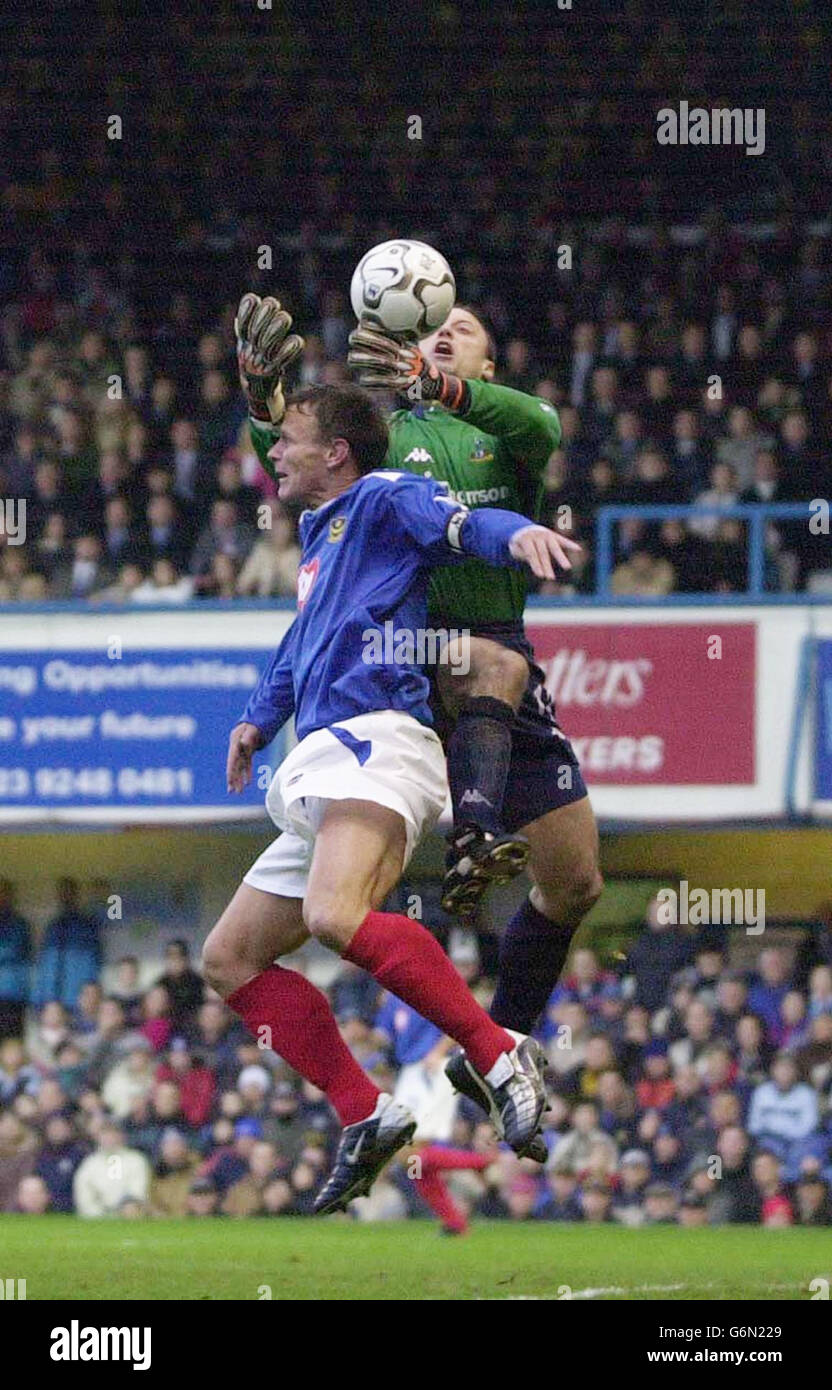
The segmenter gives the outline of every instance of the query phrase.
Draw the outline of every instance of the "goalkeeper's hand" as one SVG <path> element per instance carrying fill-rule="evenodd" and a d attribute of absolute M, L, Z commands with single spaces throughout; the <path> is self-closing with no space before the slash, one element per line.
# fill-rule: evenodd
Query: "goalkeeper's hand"
<path fill-rule="evenodd" d="M 304 349 L 304 338 L 291 332 L 292 318 L 276 298 L 247 293 L 241 299 L 235 320 L 235 332 L 240 383 L 246 397 L 251 415 L 259 421 L 276 425 L 282 420 L 285 409 L 282 381 L 285 371 Z"/>
<path fill-rule="evenodd" d="M 426 360 L 417 342 L 396 339 L 363 319 L 349 337 L 348 367 L 357 374 L 360 384 L 369 388 L 384 388 L 405 396 L 412 402 L 424 401 L 435 402 L 453 412 L 464 413 L 469 403 L 470 395 L 467 384 L 463 379 L 443 371 Z"/>

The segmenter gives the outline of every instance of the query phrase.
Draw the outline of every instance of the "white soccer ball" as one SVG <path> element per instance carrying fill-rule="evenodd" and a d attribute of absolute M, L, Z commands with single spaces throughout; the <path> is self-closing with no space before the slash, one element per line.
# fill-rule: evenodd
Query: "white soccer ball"
<path fill-rule="evenodd" d="M 351 283 L 351 302 L 356 317 L 370 322 L 392 334 L 425 337 L 441 327 L 454 305 L 456 292 L 454 276 L 445 258 L 429 245 L 415 240 L 398 239 L 379 244 L 365 254 L 355 269 Z"/>

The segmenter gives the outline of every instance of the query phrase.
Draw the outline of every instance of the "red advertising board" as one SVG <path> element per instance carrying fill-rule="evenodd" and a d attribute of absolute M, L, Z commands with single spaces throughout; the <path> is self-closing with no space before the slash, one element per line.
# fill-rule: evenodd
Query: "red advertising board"
<path fill-rule="evenodd" d="M 688 624 L 677 622 L 650 624 L 532 624 L 527 629 L 556 705 L 559 725 L 572 742 L 588 783 L 622 785 L 754 784 L 755 778 L 756 629 L 754 624 Z"/>

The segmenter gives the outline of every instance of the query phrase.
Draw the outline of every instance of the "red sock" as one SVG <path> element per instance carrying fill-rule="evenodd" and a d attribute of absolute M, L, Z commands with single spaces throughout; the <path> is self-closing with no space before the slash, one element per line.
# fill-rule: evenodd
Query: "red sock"
<path fill-rule="evenodd" d="M 417 1182 L 419 1193 L 446 1229 L 459 1233 L 464 1232 L 467 1228 L 467 1222 L 463 1213 L 453 1200 L 441 1176 L 436 1172 L 427 1172 L 423 1170 L 422 1177 Z"/>
<path fill-rule="evenodd" d="M 342 1038 L 326 997 L 304 977 L 295 971 L 273 965 L 245 984 L 227 999 L 227 1003 L 242 1019 L 253 1035 L 266 1026 L 270 1031 L 270 1047 L 292 1067 L 326 1094 L 344 1126 L 365 1118 L 373 1112 L 379 1092 L 352 1056 Z"/>
<path fill-rule="evenodd" d="M 476 1001 L 435 938 L 418 922 L 401 914 L 369 912 L 344 953 L 344 958 L 366 970 L 381 984 L 462 1045 L 476 1070 L 483 1074 L 488 1072 L 501 1054 L 514 1049 L 515 1039 L 489 1017 Z"/>
<path fill-rule="evenodd" d="M 495 1161 L 494 1156 L 456 1148 L 446 1148 L 440 1145 L 429 1145 L 419 1153 L 423 1174 L 442 1171 L 458 1170 L 481 1171 L 489 1167 Z"/>

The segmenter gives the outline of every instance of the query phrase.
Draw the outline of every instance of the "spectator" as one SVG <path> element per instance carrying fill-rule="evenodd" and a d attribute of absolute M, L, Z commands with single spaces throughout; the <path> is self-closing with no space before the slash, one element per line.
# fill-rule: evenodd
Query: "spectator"
<path fill-rule="evenodd" d="M 803 1226 L 832 1226 L 832 1203 L 829 1186 L 818 1170 L 809 1169 L 802 1172 L 795 1187 L 794 1202 L 796 1223 Z"/>
<path fill-rule="evenodd" d="M 638 549 L 633 551 L 629 559 L 618 564 L 613 572 L 611 580 L 611 592 L 620 597 L 664 597 L 673 591 L 677 579 L 672 566 L 667 559 L 654 557 L 645 549 Z"/>
<path fill-rule="evenodd" d="M 760 1017 L 765 1025 L 768 1039 L 773 1042 L 780 1023 L 782 1002 L 789 990 L 788 969 L 786 959 L 782 951 L 775 948 L 762 951 L 759 960 L 759 974 L 752 982 L 749 994 L 749 1009 Z"/>
<path fill-rule="evenodd" d="M 808 1032 L 795 1054 L 797 1065 L 801 1074 L 807 1076 L 816 1090 L 821 1091 L 825 1090 L 832 1079 L 832 1013 L 822 1012 L 815 1015 L 810 1022 Z"/>
<path fill-rule="evenodd" d="M 728 434 L 717 442 L 716 455 L 717 462 L 727 464 L 733 469 L 737 487 L 741 492 L 751 486 L 755 467 L 755 459 L 761 450 L 769 450 L 775 442 L 771 437 L 757 431 L 752 413 L 747 408 L 736 406 L 729 411 L 727 420 Z"/>
<path fill-rule="evenodd" d="M 167 944 L 165 951 L 165 970 L 157 983 L 166 990 L 169 997 L 172 1023 L 177 1030 L 187 1028 L 193 1021 L 203 1002 L 204 984 L 202 977 L 191 967 L 188 944 L 184 939 L 174 939 Z"/>
<path fill-rule="evenodd" d="M 37 1158 L 37 1142 L 35 1134 L 10 1110 L 0 1112 L 0 1212 L 14 1212 L 20 1181 L 33 1171 Z"/>
<path fill-rule="evenodd" d="M 226 1215 L 241 1217 L 255 1215 L 263 1210 L 263 1191 L 276 1175 L 278 1156 L 274 1145 L 268 1142 L 258 1141 L 252 1147 L 248 1161 L 248 1171 L 227 1189 L 222 1202 L 222 1210 Z"/>
<path fill-rule="evenodd" d="M 30 1215 L 44 1215 L 50 1208 L 51 1204 L 49 1191 L 43 1179 L 33 1173 L 22 1178 L 18 1186 L 15 1210 L 21 1214 Z"/>
<path fill-rule="evenodd" d="M 730 464 L 718 461 L 712 467 L 710 477 L 710 486 L 696 496 L 693 503 L 699 508 L 728 508 L 737 505 L 739 498 L 739 486 L 736 472 Z M 717 536 L 720 525 L 719 517 L 714 515 L 691 518 L 688 524 L 692 532 L 706 539 L 712 540 Z"/>
<path fill-rule="evenodd" d="M 29 997 L 30 975 L 32 956 L 32 937 L 30 924 L 14 908 L 14 886 L 9 879 L 0 878 L 0 1043 L 6 1037 L 22 1037 L 26 1005 Z"/>
<path fill-rule="evenodd" d="M 653 1013 L 664 1003 L 671 978 L 693 960 L 693 947 L 690 939 L 664 919 L 661 902 L 655 898 L 647 908 L 647 924 L 637 939 L 628 957 L 628 968 L 635 978 L 637 1001 Z"/>
<path fill-rule="evenodd" d="M 752 1095 L 748 1121 L 749 1133 L 761 1143 L 770 1145 L 784 1158 L 788 1158 L 798 1143 L 816 1132 L 819 1119 L 817 1097 L 812 1088 L 799 1080 L 795 1059 L 789 1053 L 779 1053 L 771 1066 L 771 1080 L 757 1086 Z"/>
<path fill-rule="evenodd" d="M 183 604 L 189 601 L 193 595 L 194 583 L 190 577 L 180 575 L 169 558 L 157 558 L 153 563 L 151 575 L 131 591 L 130 598 L 134 604 Z"/>
<path fill-rule="evenodd" d="M 792 1206 L 783 1188 L 781 1177 L 781 1165 L 777 1156 L 763 1149 L 754 1156 L 752 1168 L 753 1179 L 759 1195 L 762 1222 L 766 1225 L 792 1225 L 793 1215 Z"/>
<path fill-rule="evenodd" d="M 535 1213 L 537 1217 L 544 1220 L 573 1222 L 581 1219 L 582 1213 L 577 1177 L 570 1168 L 554 1167 L 550 1160 L 546 1170 L 546 1181 L 547 1189 Z"/>
<path fill-rule="evenodd" d="M 240 571 L 237 583 L 237 592 L 242 595 L 291 597 L 295 595 L 297 587 L 297 571 L 300 559 L 300 549 L 294 539 L 294 526 L 288 513 L 276 499 L 272 499 L 266 504 L 269 523 L 260 539 L 256 541 Z"/>
<path fill-rule="evenodd" d="M 197 510 L 204 506 L 204 500 L 210 488 L 211 472 L 209 463 L 201 452 L 198 429 L 191 419 L 179 418 L 174 421 L 170 428 L 171 453 L 169 464 L 175 496 L 184 504 Z"/>
<path fill-rule="evenodd" d="M 650 1157 L 644 1150 L 630 1149 L 622 1155 L 619 1168 L 620 1178 L 620 1188 L 613 1198 L 612 1209 L 613 1218 L 621 1224 L 630 1227 L 637 1227 L 644 1223 L 646 1213 L 644 1203 L 645 1193 L 650 1179 L 651 1167 Z"/>
<path fill-rule="evenodd" d="M 74 1210 L 73 1185 L 75 1172 L 88 1153 L 88 1147 L 77 1138 L 71 1121 L 65 1114 L 55 1113 L 47 1120 L 44 1132 L 44 1142 L 37 1157 L 34 1172 L 47 1188 L 50 1208 L 54 1211 L 68 1214 Z"/>
<path fill-rule="evenodd" d="M 137 1095 L 132 1102 L 129 1118 L 126 1123 L 128 1135 L 132 1145 L 150 1156 L 156 1153 L 166 1130 L 171 1127 L 186 1128 L 186 1121 L 182 1112 L 179 1088 L 174 1082 L 154 1080 L 151 1089 L 143 1095 Z"/>
<path fill-rule="evenodd" d="M 155 1074 L 155 1080 L 172 1082 L 178 1087 L 183 1115 L 191 1127 L 196 1129 L 206 1123 L 211 1112 L 216 1090 L 216 1082 L 213 1072 L 197 1057 L 192 1055 L 184 1038 L 174 1037 L 168 1049 L 166 1059 L 158 1067 Z"/>
<path fill-rule="evenodd" d="M 583 1219 L 588 1223 L 601 1224 L 612 1220 L 612 1192 L 608 1183 L 601 1178 L 592 1178 L 581 1187 L 579 1197 Z"/>
<path fill-rule="evenodd" d="M 92 603 L 103 603 L 124 604 L 135 600 L 136 596 L 145 587 L 145 578 L 142 568 L 138 563 L 131 562 L 122 565 L 114 582 L 99 590 L 90 596 Z"/>
<path fill-rule="evenodd" d="M 188 528 L 172 496 L 164 491 L 150 496 L 145 509 L 146 529 L 146 554 L 151 567 L 156 560 L 167 560 L 179 571 L 185 568 L 189 549 L 189 539 Z"/>
<path fill-rule="evenodd" d="M 153 1213 L 158 1216 L 183 1217 L 188 1213 L 188 1200 L 191 1193 L 199 1158 L 189 1147 L 185 1135 L 178 1129 L 171 1127 L 164 1131 L 153 1170 L 150 1193 L 150 1203 Z"/>
<path fill-rule="evenodd" d="M 118 998 L 104 998 L 99 1005 L 96 1030 L 88 1040 L 87 1054 L 88 1058 L 87 1073 L 90 1084 L 96 1088 L 100 1087 L 111 1068 L 121 1061 L 138 1046 L 143 1046 L 144 1042 L 126 1019 L 123 1003 Z"/>
<path fill-rule="evenodd" d="M 705 1226 L 708 1220 L 707 1201 L 705 1196 L 692 1191 L 687 1191 L 681 1195 L 677 1213 L 677 1221 L 682 1226 L 691 1228 Z"/>
<path fill-rule="evenodd" d="M 56 566 L 51 586 L 52 597 L 59 598 L 86 599 L 112 582 L 115 575 L 103 558 L 101 542 L 97 535 L 89 533 L 79 536 L 73 543 L 73 558 L 71 564 Z"/>
<path fill-rule="evenodd" d="M 668 1046 L 665 1040 L 657 1038 L 650 1042 L 644 1050 L 644 1078 L 637 1083 L 636 1094 L 639 1107 L 643 1110 L 650 1109 L 662 1111 L 673 1101 L 676 1091 L 675 1081 L 671 1075 L 668 1053 Z"/>
<path fill-rule="evenodd" d="M 29 1051 L 32 1061 L 44 1072 L 52 1070 L 56 1064 L 58 1056 L 62 1048 L 71 1038 L 68 1013 L 60 1003 L 54 1000 L 41 1008 L 37 1024 L 29 1042 Z"/>
<path fill-rule="evenodd" d="M 206 1176 L 197 1176 L 189 1186 L 186 1208 L 186 1215 L 203 1218 L 220 1214 L 219 1209 L 219 1191 L 211 1178 Z"/>
<path fill-rule="evenodd" d="M 133 955 L 125 955 L 116 963 L 116 976 L 111 993 L 112 998 L 119 1004 L 123 1012 L 124 1020 L 131 1025 L 136 1025 L 140 1022 L 142 993 L 139 987 L 139 959 Z"/>
<path fill-rule="evenodd" d="M 172 1034 L 173 1026 L 171 1015 L 171 997 L 167 987 L 160 982 L 145 994 L 142 1003 L 143 1020 L 139 1028 L 139 1033 L 148 1041 L 156 1053 L 164 1051 Z"/>
<path fill-rule="evenodd" d="M 757 1222 L 760 1218 L 760 1201 L 751 1176 L 748 1134 L 737 1125 L 724 1130 L 718 1140 L 718 1156 L 721 1161 L 717 1186 L 709 1205 L 709 1218 L 714 1223 L 734 1223 L 745 1224 Z"/>
<path fill-rule="evenodd" d="M 101 1091 L 102 1099 L 108 1110 L 119 1120 L 126 1120 L 134 1111 L 135 1102 L 149 1097 L 154 1083 L 154 1071 L 151 1046 L 145 1038 L 139 1038 L 133 1042 L 123 1061 L 119 1062 L 108 1072 Z"/>
<path fill-rule="evenodd" d="M 117 1215 L 126 1199 L 146 1205 L 150 1189 L 151 1170 L 147 1158 L 141 1153 L 126 1146 L 123 1130 L 117 1122 L 107 1118 L 100 1127 L 97 1150 L 83 1159 L 74 1176 L 73 1187 L 76 1214 L 86 1219 Z"/>
<path fill-rule="evenodd" d="M 565 1168 L 578 1175 L 586 1168 L 594 1148 L 606 1154 L 612 1168 L 617 1160 L 617 1151 L 614 1143 L 598 1125 L 598 1108 L 592 1103 L 582 1102 L 575 1107 L 572 1117 L 572 1127 L 568 1133 L 557 1141 L 551 1155 L 551 1163 L 554 1168 Z"/>
<path fill-rule="evenodd" d="M 770 1064 L 770 1060 L 772 1049 L 766 1041 L 764 1029 L 761 1021 L 755 1014 L 745 1014 L 737 1021 L 736 1030 L 737 1058 L 738 1074 L 756 1085 L 763 1080 Z"/>
<path fill-rule="evenodd" d="M 644 1220 L 646 1225 L 669 1224 L 676 1222 L 679 1204 L 678 1194 L 670 1184 L 658 1181 L 648 1184 L 644 1193 Z"/>
<path fill-rule="evenodd" d="M 0 1041 L 0 1106 L 12 1105 L 18 1095 L 35 1088 L 39 1074 L 36 1067 L 27 1061 L 27 1054 L 21 1041 L 15 1037 Z"/>
<path fill-rule="evenodd" d="M 200 533 L 191 560 L 191 572 L 195 579 L 196 590 L 205 588 L 211 572 L 215 554 L 221 554 L 241 564 L 247 557 L 256 539 L 256 533 L 252 527 L 239 521 L 236 507 L 233 502 L 218 500 L 212 504 L 210 524 Z"/>

